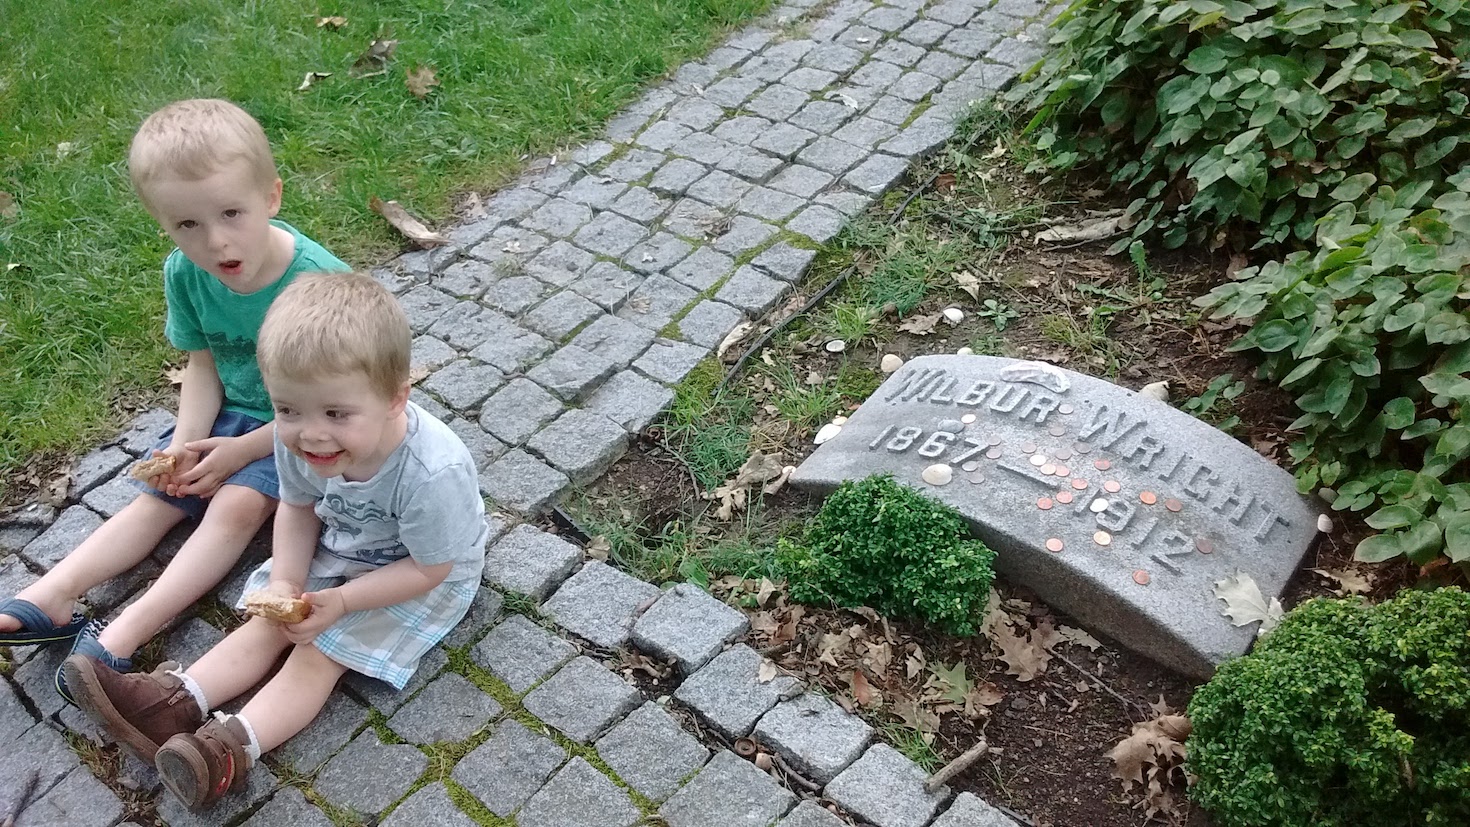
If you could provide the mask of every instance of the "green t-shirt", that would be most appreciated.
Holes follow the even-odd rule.
[[[256,341],[264,316],[275,297],[301,273],[351,270],[348,265],[285,222],[274,220],[270,223],[291,233],[295,240],[295,255],[283,275],[271,285],[249,294],[236,293],[175,249],[164,262],[164,282],[167,311],[165,334],[172,345],[186,351],[210,350],[224,389],[223,409],[242,413],[269,423],[274,413],[256,361]]]

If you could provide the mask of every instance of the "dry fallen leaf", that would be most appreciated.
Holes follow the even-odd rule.
[[[165,370],[165,377],[169,384],[175,386],[182,386],[186,371],[184,367],[172,367]]]
[[[1108,238],[1122,231],[1125,218],[1123,212],[1119,210],[1112,214],[1094,217],[1072,224],[1057,224],[1036,234],[1035,239],[1036,243],[1080,243]]]
[[[304,91],[309,89],[313,86],[315,82],[331,77],[332,73],[326,72],[309,71],[305,73],[302,83],[297,87],[296,91]]]
[[[973,299],[977,301],[980,300],[979,293],[980,285],[979,278],[974,274],[967,270],[961,270],[953,274],[953,278],[957,285]]]
[[[933,313],[935,314],[914,316],[899,326],[899,330],[922,336],[932,334],[937,323],[943,317],[943,313]]]
[[[854,670],[851,675],[851,686],[854,698],[860,706],[869,707],[881,705],[881,694],[869,682],[861,670]]]
[[[369,203],[370,208],[381,215],[398,231],[421,248],[430,248],[448,243],[448,239],[430,230],[420,221],[411,215],[395,201],[383,201],[376,196],[371,196]]]
[[[18,217],[19,213],[19,209],[14,197],[11,193],[4,191],[0,191],[0,217],[11,219]]]
[[[734,327],[722,340],[718,346],[716,354],[718,360],[723,360],[725,353],[754,329],[754,322],[742,322]]]
[[[1019,682],[1029,682],[1045,671],[1052,656],[1043,647],[1035,644],[1027,633],[1005,627],[998,630],[993,638],[1000,652],[1000,656],[1008,665],[1007,673],[1016,676]]]
[[[769,682],[779,675],[779,670],[775,663],[769,660],[763,659],[759,665],[758,674],[758,681],[763,684]]]
[[[597,535],[591,539],[585,549],[586,554],[591,559],[604,562],[608,559],[611,549],[611,544],[609,539],[604,535]]]
[[[324,28],[339,29],[347,25],[348,21],[345,17],[339,16],[328,16],[319,18],[316,24],[317,28]]]
[[[425,65],[420,65],[406,75],[406,85],[410,92],[417,98],[421,100],[426,99],[432,89],[440,85],[433,68]]]
[[[349,74],[356,78],[365,78],[381,75],[387,73],[387,66],[398,44],[398,40],[390,40],[374,39],[367,50],[363,52],[349,69]]]
[[[1336,582],[1339,587],[1335,590],[1339,595],[1352,594],[1368,594],[1372,588],[1371,580],[1353,570],[1339,570],[1315,568],[1311,571]]]
[[[1188,717],[1176,714],[1163,714],[1152,720],[1134,725],[1132,733],[1106,754],[1115,764],[1113,776],[1123,781],[1123,792],[1128,793],[1136,782],[1144,787],[1145,796],[1141,804],[1149,818],[1160,812],[1172,813],[1175,802],[1165,786],[1173,772],[1182,765],[1186,755],[1184,743],[1192,728]]]
[[[1057,631],[1061,638],[1076,645],[1083,646],[1094,652],[1101,647],[1101,643],[1085,631],[1064,625],[1059,627]]]
[[[1284,614],[1284,610],[1278,598],[1272,598],[1268,604],[1258,585],[1248,574],[1237,572],[1236,574],[1215,582],[1213,591],[1216,597],[1227,604],[1220,612],[1230,619],[1233,625],[1244,626],[1257,621],[1262,623],[1257,633],[1258,637],[1269,633],[1280,621]]]

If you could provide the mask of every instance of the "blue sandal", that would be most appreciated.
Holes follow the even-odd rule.
[[[57,626],[45,612],[31,602],[18,598],[10,598],[0,602],[0,613],[16,618],[22,625],[20,629],[0,633],[0,646],[16,646],[41,644],[64,641],[76,637],[88,621],[82,613],[74,613],[71,622]]]
[[[100,620],[91,620],[81,631],[74,640],[70,654],[88,656],[117,672],[125,673],[133,671],[134,664],[131,659],[118,657],[107,650],[98,639],[106,624]],[[75,700],[66,683],[64,674],[65,660],[57,668],[54,678],[54,685],[60,695],[67,703],[75,705]]]

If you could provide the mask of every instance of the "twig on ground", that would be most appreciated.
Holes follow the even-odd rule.
[[[1079,665],[1060,653],[1053,651],[1053,656],[1059,659],[1074,669],[1100,688],[1122,703],[1130,718],[1134,718],[1139,705],[1121,695],[1096,676],[1084,669]]]
[[[806,778],[790,766],[780,754],[773,751],[771,754],[777,767],[781,769],[786,776],[807,790],[814,793],[821,789],[821,785]]]
[[[926,779],[924,786],[926,792],[932,793],[945,784],[980,758],[988,749],[988,738],[982,734],[978,742]]]

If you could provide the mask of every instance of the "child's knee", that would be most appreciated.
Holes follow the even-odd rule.
[[[215,496],[205,512],[204,521],[252,533],[260,527],[276,508],[277,501],[255,490],[241,486],[224,486]]]

